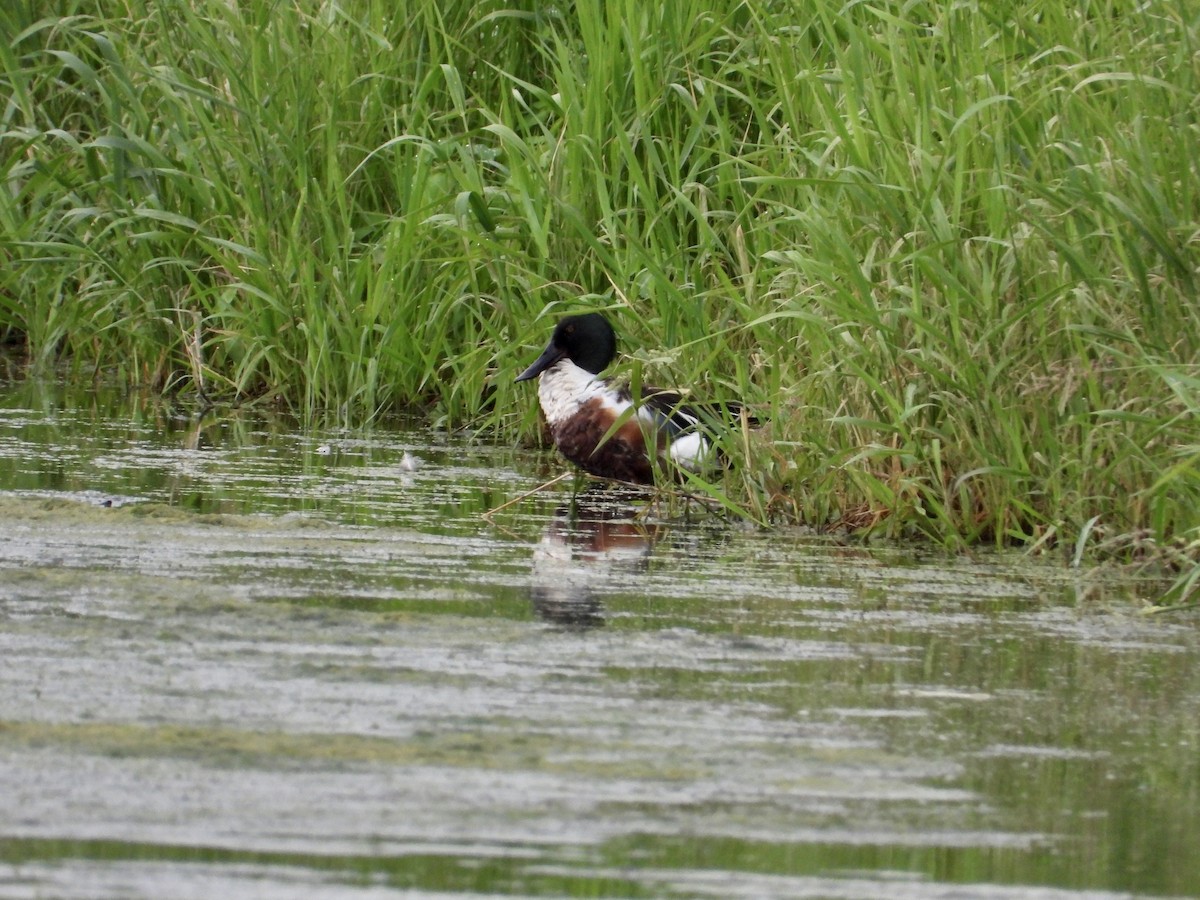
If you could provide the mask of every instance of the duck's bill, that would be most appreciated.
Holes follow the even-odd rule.
[[[549,344],[538,359],[514,380],[520,382],[533,379],[562,359],[565,354],[560,350]]]

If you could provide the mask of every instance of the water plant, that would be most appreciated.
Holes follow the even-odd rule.
[[[1196,300],[1200,204],[1200,21],[1166,0],[1086,0],[1082,3],[684,0],[669,5],[582,0],[569,4],[353,0],[319,3],[125,0],[100,16],[91,4],[24,1],[1,10],[0,78],[7,101],[0,116],[0,329],[41,368],[57,365],[214,397],[256,399],[360,421],[384,410],[419,405],[439,421],[514,440],[536,434],[535,403],[511,381],[564,309],[607,308],[620,327],[631,375],[747,399],[771,425],[759,435],[737,434],[729,450],[747,460],[709,490],[753,519],[926,536],[954,548],[985,542],[1062,548],[1067,560],[1152,558],[1179,571],[1181,596],[1200,588],[1200,304]]]

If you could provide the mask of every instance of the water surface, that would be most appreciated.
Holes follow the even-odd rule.
[[[485,519],[482,515],[559,471],[555,458],[400,424],[355,431],[311,430],[261,415],[221,414],[198,420],[165,404],[24,383],[0,392],[0,808],[0,895],[7,897],[404,897],[487,896],[944,898],[1200,896],[1200,640],[1195,619],[1139,615],[1140,585],[1007,555],[949,556],[836,542],[797,532],[764,532],[606,491],[574,496],[569,482]]]

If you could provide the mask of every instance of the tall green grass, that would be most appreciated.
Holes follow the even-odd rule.
[[[925,534],[952,547],[988,542],[1062,547],[1072,561],[1100,552],[1164,558],[1193,573],[1200,543],[1200,253],[1200,18],[1165,2],[786,2],[582,0],[569,4],[354,0],[320,3],[129,0],[98,18],[88,4],[25,2],[2,16],[0,158],[6,188],[0,196],[0,328],[26,345],[35,368],[58,364],[225,398],[273,398],[300,411],[333,410],[350,422],[408,405],[509,440],[536,433],[533,393],[511,383],[562,311],[588,305],[612,311],[636,376],[695,385],[697,393],[745,397],[770,424],[760,435],[730,437],[733,452],[750,457],[715,489],[752,518]]]

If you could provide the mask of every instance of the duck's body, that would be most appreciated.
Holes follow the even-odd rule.
[[[693,471],[701,470],[712,458],[712,445],[701,429],[706,417],[698,409],[684,404],[679,393],[645,388],[636,408],[629,391],[598,377],[616,355],[615,335],[605,317],[595,313],[562,319],[541,357],[516,379],[522,381],[537,377],[539,401],[557,448],[569,460],[595,476],[645,484],[653,483],[657,458]],[[732,404],[724,412],[737,416],[740,408]]]

